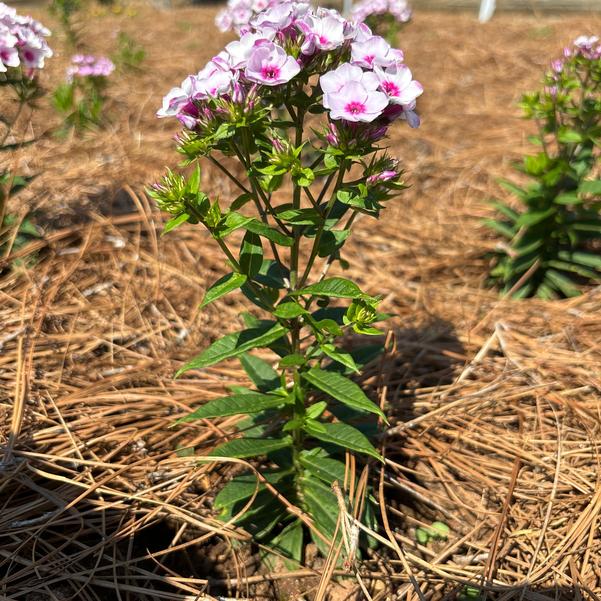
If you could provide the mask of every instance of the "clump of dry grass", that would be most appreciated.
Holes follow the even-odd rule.
[[[227,476],[228,467],[196,462],[186,449],[202,454],[229,433],[232,421],[170,428],[176,415],[223,392],[225,386],[244,378],[237,367],[204,370],[185,380],[171,380],[175,366],[205,340],[216,337],[229,321],[233,328],[241,307],[235,300],[198,317],[194,310],[205,286],[222,268],[207,250],[200,266],[195,255],[208,241],[194,229],[185,230],[176,242],[157,239],[160,217],[150,212],[138,194],[139,213],[112,219],[96,216],[82,227],[57,232],[44,243],[39,242],[37,267],[1,279],[2,358],[0,364],[4,450],[1,473],[2,525],[2,584],[11,599],[60,589],[65,598],[103,598],[103,589],[138,599],[185,598],[206,589],[221,591],[230,576],[233,589],[285,578],[286,574],[257,574],[226,544],[222,551],[225,568],[207,567],[189,578],[182,557],[195,564],[195,553],[210,553],[209,541],[248,538],[245,534],[214,519],[210,499]],[[471,331],[453,332],[445,322],[429,322],[426,313],[398,307],[423,323],[410,330],[397,329],[387,357],[365,373],[365,387],[388,403],[394,423],[382,439],[388,464],[381,474],[380,502],[392,526],[379,551],[358,569],[371,598],[383,599],[394,590],[412,594],[407,567],[421,587],[423,598],[440,598],[467,583],[484,584],[500,599],[544,599],[543,589],[578,590],[583,599],[599,590],[599,414],[601,297],[596,292],[562,303],[496,301],[487,293],[492,308]],[[452,527],[448,542],[424,547],[415,543],[413,528],[438,519]],[[319,578],[319,564],[310,565],[290,575],[311,588]],[[168,523],[171,533],[157,540],[155,532],[158,523]]]

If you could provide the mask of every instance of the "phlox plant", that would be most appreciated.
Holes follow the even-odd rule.
[[[525,157],[518,169],[534,181],[523,187],[507,181],[501,183],[520,200],[522,206],[517,209],[499,202],[493,203],[501,214],[501,218],[487,221],[488,225],[506,237],[506,242],[499,246],[490,276],[501,285],[504,293],[517,297],[537,296],[546,299],[579,295],[578,284],[586,281],[597,282],[601,281],[601,174],[600,165],[601,143],[601,41],[596,37],[581,36],[570,46],[564,49],[563,56],[552,63],[544,78],[544,88],[540,91],[524,95],[521,103],[525,118],[536,121],[539,133],[530,140],[539,147],[538,153]]]
[[[339,509],[331,484],[345,481],[345,451],[376,460],[382,459],[368,438],[386,415],[350,377],[382,349],[374,343],[348,352],[340,343],[346,334],[381,335],[376,324],[387,317],[377,310],[381,298],[364,293],[357,284],[343,277],[327,277],[331,264],[343,261],[341,251],[359,214],[378,219],[384,206],[404,188],[398,163],[382,145],[389,127],[398,121],[417,127],[416,100],[423,90],[403,61],[403,53],[372,33],[366,25],[346,21],[336,11],[311,8],[308,4],[288,2],[259,13],[251,22],[251,29],[165,96],[159,117],[175,117],[184,125],[176,144],[186,163],[207,159],[232,181],[240,195],[227,202],[202,191],[199,166],[189,176],[171,171],[149,191],[161,209],[173,215],[164,228],[167,233],[186,222],[203,226],[223,253],[230,271],[207,289],[202,308],[239,289],[262,314],[244,314],[246,329],[224,335],[179,370],[179,375],[237,357],[253,382],[253,388],[235,386],[231,395],[210,401],[179,422],[243,415],[237,437],[216,447],[210,457],[259,458],[263,481],[251,507],[237,522],[258,538],[267,541],[286,557],[300,562],[305,534],[301,520],[288,512],[274,491],[302,509],[313,519],[312,538],[325,554],[334,536]],[[214,499],[224,519],[233,519],[257,491],[253,473],[243,473],[228,483]],[[368,502],[357,514],[373,521],[373,508]],[[236,162],[245,176],[240,178],[229,163]],[[249,353],[262,348],[270,360]]]
[[[402,26],[411,19],[412,12],[407,0],[362,0],[355,4],[352,10],[351,17],[355,22],[365,22],[370,28],[374,32],[382,36],[391,44],[395,44],[397,36]]]
[[[101,126],[104,121],[103,111],[106,99],[105,92],[110,74],[114,71],[115,67],[111,60],[103,56],[85,55],[78,54],[72,57],[71,64],[67,70],[66,81],[57,88],[53,96],[53,103],[56,109],[64,117],[64,131],[73,128],[80,130],[95,128]]]
[[[42,24],[30,17],[17,14],[16,10],[0,2],[0,86],[12,93],[12,101],[3,103],[0,118],[0,152],[5,153],[14,151],[25,145],[33,143],[33,139],[22,139],[17,130],[26,110],[33,110],[35,101],[44,93],[37,77],[45,63],[45,59],[53,55],[46,39],[51,33]],[[0,246],[10,250],[7,240],[13,244],[29,234],[35,233],[35,228],[27,221],[21,221],[20,232],[12,233],[13,225],[20,223],[15,216],[6,214],[9,196],[27,183],[25,179],[5,168],[0,168]]]

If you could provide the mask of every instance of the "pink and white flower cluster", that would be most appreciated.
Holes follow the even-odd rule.
[[[566,48],[564,54],[567,52],[566,56],[570,56],[572,54],[578,54],[589,60],[597,60],[601,59],[601,39],[597,36],[580,36],[573,42],[573,48]]]
[[[287,84],[300,75],[301,81],[307,81],[318,72],[323,105],[329,112],[330,120],[370,123],[380,119],[385,125],[398,117],[405,118],[413,128],[420,123],[414,111],[416,100],[423,92],[422,86],[413,79],[410,69],[405,65],[403,52],[393,48],[381,37],[373,35],[367,24],[344,20],[335,10],[314,9],[307,3],[286,2],[269,8],[257,15],[251,22],[251,30],[242,34],[239,40],[230,43],[196,75],[191,75],[165,96],[158,117],[176,116],[187,128],[193,128],[202,112],[208,110],[207,101],[219,98],[235,101],[264,86],[273,88]]]
[[[399,23],[406,23],[411,19],[412,11],[406,0],[362,0],[353,7],[351,15],[352,19],[357,22],[363,22],[371,16],[389,14]]]
[[[84,55],[76,54],[71,59],[71,64],[67,69],[67,79],[70,83],[76,77],[84,78],[87,77],[108,77],[114,71],[115,66],[111,60],[104,56]]]
[[[282,0],[228,0],[226,7],[218,13],[215,19],[215,24],[220,31],[224,32],[234,30],[238,35],[250,30],[250,22],[257,14],[268,8],[279,4]]]
[[[50,31],[32,17],[19,15],[14,8],[0,2],[0,72],[6,72],[8,68],[24,67],[28,76],[33,76],[34,70],[43,68],[45,59],[51,57],[53,53],[47,43],[45,38],[50,35]]]

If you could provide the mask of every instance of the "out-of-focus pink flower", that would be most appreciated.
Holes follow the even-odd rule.
[[[561,59],[557,59],[553,61],[552,60],[551,66],[552,70],[556,73],[558,74],[562,72],[564,67],[563,61]]]
[[[266,42],[254,47],[252,52],[248,60],[245,70],[245,75],[248,80],[264,85],[273,86],[286,83],[296,76],[300,71],[300,66],[294,58],[286,53],[284,49],[272,42]]]
[[[574,46],[579,54],[590,60],[596,60],[601,58],[601,45],[599,37],[595,36],[579,36],[574,42]]]
[[[397,22],[404,23],[410,20],[412,13],[411,8],[406,0],[363,0],[354,6],[350,17],[357,22],[362,22],[372,15],[377,15],[390,14]]]
[[[71,60],[71,64],[67,70],[67,77],[68,81],[72,81],[76,77],[108,77],[114,71],[115,67],[111,60],[104,56],[84,55],[74,55]]]

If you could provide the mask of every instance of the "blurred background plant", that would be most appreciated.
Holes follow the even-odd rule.
[[[228,0],[226,7],[219,12],[215,19],[215,24],[220,31],[224,32],[229,31],[233,31],[238,34],[242,33],[250,28],[250,22],[255,15],[267,8],[275,6],[282,3],[282,0]]]
[[[575,296],[581,293],[578,284],[601,281],[601,175],[599,165],[601,138],[601,41],[596,37],[580,36],[571,47],[564,48],[563,57],[554,61],[544,78],[544,88],[540,91],[524,95],[521,104],[525,118],[536,122],[539,132],[529,140],[541,148],[537,154],[526,156],[517,169],[535,181],[523,187],[507,180],[500,183],[520,200],[522,207],[517,209],[498,201],[492,202],[501,214],[500,218],[487,220],[487,225],[508,239],[498,245],[490,278],[501,286],[504,294],[520,298],[534,295],[546,299]]]
[[[0,168],[0,259],[8,255],[15,247],[24,244],[30,236],[37,235],[37,230],[27,219],[23,213],[19,216],[8,213],[8,204],[10,197],[27,184],[27,179],[16,174],[18,159],[15,152],[24,146],[34,143],[36,139],[30,132],[26,133],[35,102],[44,93],[37,76],[44,66],[46,58],[52,56],[52,52],[45,39],[51,32],[37,21],[28,16],[18,15],[16,10],[0,2],[0,86],[8,91],[7,102],[3,103],[0,118],[0,151],[4,155],[8,154],[7,167]]]
[[[140,70],[140,66],[146,57],[146,52],[143,46],[126,33],[121,30],[117,35],[117,48],[111,57],[112,61],[118,70],[125,71],[136,71]]]
[[[84,0],[52,0],[50,7],[50,13],[59,20],[68,42],[74,47],[78,45],[78,29],[74,21],[74,16],[83,9]]]
[[[408,22],[411,18],[412,14],[411,8],[406,0],[362,0],[354,5],[351,15],[352,19],[358,23],[365,22],[374,33],[383,37],[392,45],[396,44],[398,34],[404,24]]]
[[[110,74],[114,71],[115,66],[111,60],[106,57],[90,55],[73,55],[69,69],[68,67],[66,82],[60,85],[53,94],[53,104],[57,111],[62,115],[64,120],[63,127],[59,132],[64,133],[72,129],[80,131],[101,127],[106,121],[104,110],[106,99],[105,92]]]

